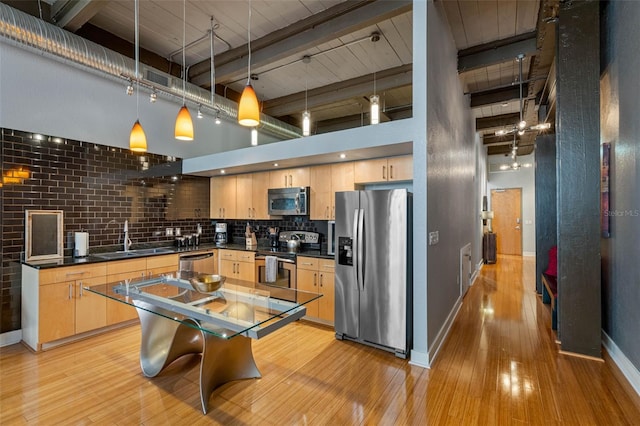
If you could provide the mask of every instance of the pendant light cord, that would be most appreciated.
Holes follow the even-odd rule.
[[[251,74],[251,19],[252,11],[251,0],[249,0],[249,12],[248,17],[249,15],[248,24],[248,77],[247,84],[250,84]]]
[[[523,56],[519,56],[518,58],[519,66],[519,84],[520,106],[520,124],[523,120],[523,91],[522,72],[522,68]]]
[[[136,118],[139,119],[139,0],[136,0],[135,3],[135,67],[136,89]]]
[[[186,73],[187,71],[185,55],[186,47],[186,0],[183,0],[183,47],[182,51],[183,71],[183,106],[185,105],[185,101],[186,79]]]
[[[212,15],[211,20],[211,41],[210,45],[211,65],[211,73],[210,71],[211,79],[211,101],[212,107],[215,107],[215,75],[214,52],[214,45],[215,31],[214,33],[215,27],[214,18]]]

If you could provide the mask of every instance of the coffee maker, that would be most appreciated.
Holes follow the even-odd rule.
[[[269,245],[273,251],[279,247],[279,239],[278,228],[276,227],[269,227],[269,232],[268,237]]]
[[[226,244],[227,242],[227,223],[217,222],[215,225],[215,244],[218,246],[222,246]]]

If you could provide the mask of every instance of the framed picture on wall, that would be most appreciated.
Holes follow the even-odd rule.
[[[610,167],[611,143],[602,143],[601,166],[601,234],[603,238],[608,238],[611,236],[610,221],[610,186],[609,182],[610,172]]]
[[[63,210],[25,210],[25,261],[54,260],[63,258]]]

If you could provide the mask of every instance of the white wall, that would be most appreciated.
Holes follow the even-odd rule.
[[[518,162],[523,163],[529,163],[531,167],[523,167],[514,171],[512,170],[488,173],[488,192],[489,206],[491,206],[491,200],[490,193],[492,189],[522,188],[522,245],[523,255],[530,256],[535,256],[535,172],[533,167],[535,159],[534,154],[518,157]],[[501,163],[505,163],[504,157],[500,156],[490,156],[488,165]]]
[[[128,96],[125,92],[125,81],[75,65],[64,63],[41,54],[5,43],[4,39],[0,39],[0,89],[0,127],[32,132],[52,136],[124,148],[128,148],[130,130],[136,118],[136,96]],[[189,105],[194,122],[196,140],[189,142],[176,141],[173,136],[175,119],[181,105],[160,95],[156,103],[150,104],[147,92],[140,92],[139,118],[147,137],[149,152],[184,158],[189,158],[246,147],[250,146],[250,131],[234,122],[225,121],[220,125],[215,125],[213,117],[207,116],[199,121],[196,117],[196,109]],[[269,143],[277,139],[260,133],[259,143]]]

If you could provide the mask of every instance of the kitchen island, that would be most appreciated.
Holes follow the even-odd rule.
[[[221,286],[213,291],[203,291],[192,273],[177,272],[159,277],[112,283],[83,288],[85,290],[125,304],[135,306],[141,323],[141,337],[140,363],[143,374],[148,377],[155,377],[167,366],[183,355],[194,353],[201,354],[201,361],[199,382],[202,411],[207,414],[210,395],[220,385],[235,380],[261,377],[254,360],[251,348],[251,339],[259,339],[304,316],[306,312],[305,304],[320,298],[321,294],[296,291],[296,302],[272,298],[269,292],[255,289],[255,283],[228,278]]]

